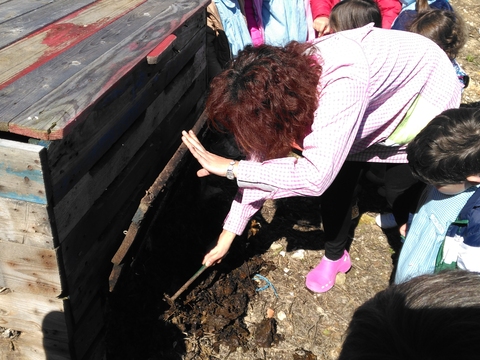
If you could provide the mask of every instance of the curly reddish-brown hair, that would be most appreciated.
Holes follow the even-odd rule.
[[[311,130],[315,111],[318,105],[318,92],[317,88],[322,69],[312,52],[310,44],[292,42],[283,47],[276,47],[268,45],[262,45],[258,47],[247,46],[227,68],[212,80],[206,106],[206,111],[211,125],[218,130],[227,130],[233,134],[239,146],[246,155],[252,156],[259,160],[266,160],[285,156],[290,152],[293,141],[302,146],[303,139]]]

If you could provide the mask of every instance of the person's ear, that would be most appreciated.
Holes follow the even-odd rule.
[[[473,176],[469,176],[465,179],[471,183],[480,184],[480,175],[471,175]]]

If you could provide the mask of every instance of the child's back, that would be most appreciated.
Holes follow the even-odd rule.
[[[423,181],[429,184],[420,200],[418,209],[409,226],[405,242],[400,254],[394,283],[400,283],[419,275],[433,273],[436,268],[438,256],[447,258],[441,249],[450,226],[456,219],[473,194],[475,194],[480,181],[480,109],[449,109],[431,121],[415,138],[407,147],[408,160],[414,174]],[[461,246],[446,246],[449,251],[448,262],[452,260],[465,270],[478,271],[480,262],[480,227],[480,213],[475,209],[475,215],[471,216],[469,222],[460,228],[451,228],[451,235],[457,243],[461,241]],[[464,242],[464,234],[469,234],[468,241]]]

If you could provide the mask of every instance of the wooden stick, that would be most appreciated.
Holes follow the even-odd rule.
[[[167,297],[169,296],[165,295],[165,298],[170,305],[172,305],[176,298],[178,298],[188,287],[194,280],[200,276],[207,267],[208,266],[202,265],[202,266],[185,284],[171,297]]]

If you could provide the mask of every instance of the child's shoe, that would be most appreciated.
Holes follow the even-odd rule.
[[[334,261],[330,260],[324,256],[317,267],[316,267],[307,274],[306,281],[306,287],[312,291],[319,293],[325,292],[329,290],[334,286],[337,273],[345,273],[349,270],[351,266],[351,262],[350,257],[346,249],[343,256],[338,260]]]
[[[383,229],[388,229],[393,228],[398,226],[398,225],[394,216],[392,213],[383,213],[385,214],[380,214],[376,216],[375,220],[377,225]]]

